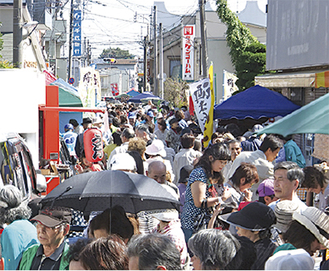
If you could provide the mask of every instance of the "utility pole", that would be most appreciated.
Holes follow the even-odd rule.
[[[204,1],[206,0],[199,0],[200,19],[201,35],[201,45],[202,63],[202,76],[203,78],[207,78],[208,69],[207,68],[207,51],[206,36],[205,17],[205,12]]]
[[[144,66],[143,73],[144,71],[143,80],[143,87],[144,91],[146,91],[147,81],[147,60],[148,44],[148,32],[147,34],[144,38]]]
[[[87,65],[88,67],[91,63],[91,46],[89,42],[89,38],[87,41]]]
[[[69,42],[69,52],[68,75],[68,79],[72,78],[71,77],[72,69],[72,49],[73,31],[73,16],[74,4],[74,0],[71,0],[70,15],[70,25]]]
[[[164,96],[164,90],[163,73],[163,34],[162,23],[160,23],[159,26],[159,94],[161,94],[161,97],[163,100]]]
[[[158,68],[157,61],[157,28],[156,11],[156,6],[154,6],[153,22],[154,38],[154,45],[153,49],[154,53],[154,72],[153,79],[154,91],[154,95],[158,96],[158,82],[157,78],[158,74],[158,71],[157,66]]]
[[[23,23],[22,16],[22,0],[14,0],[13,7],[14,8],[13,13],[13,62],[16,68],[22,68],[23,64],[22,39],[22,27]]]

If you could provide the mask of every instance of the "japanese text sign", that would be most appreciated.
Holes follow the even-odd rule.
[[[199,125],[202,131],[203,133],[204,131],[205,124],[209,116],[209,111],[214,109],[212,108],[211,107],[211,95],[210,82],[209,78],[207,78],[194,83],[193,83],[189,85],[190,91],[194,106],[194,110],[198,119]]]
[[[185,80],[194,80],[194,46],[195,30],[195,26],[193,25],[187,25],[183,27],[182,52],[182,79]]]
[[[81,10],[74,10],[73,15],[73,41],[72,39],[73,47],[73,56],[81,56]]]

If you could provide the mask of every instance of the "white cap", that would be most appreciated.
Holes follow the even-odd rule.
[[[158,139],[154,139],[152,143],[148,146],[147,145],[145,153],[149,155],[159,155],[163,157],[167,156],[166,155],[166,152],[164,148],[164,145],[162,141]]]
[[[127,153],[118,153],[113,156],[110,162],[110,170],[128,170],[135,171],[137,170],[136,163],[133,157]]]
[[[312,257],[303,249],[297,249],[293,250],[282,250],[276,253],[268,259],[266,263],[265,264],[265,270],[313,270],[314,268],[314,261]]]

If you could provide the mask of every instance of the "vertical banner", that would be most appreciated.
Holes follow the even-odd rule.
[[[91,67],[83,67],[85,68],[80,68],[80,76],[79,91],[80,97],[84,107],[95,107],[101,100],[101,89],[99,72],[95,70]]]
[[[205,149],[208,146],[211,139],[211,137],[213,133],[213,119],[214,111],[213,113],[214,107],[214,98],[215,100],[214,93],[214,84],[213,67],[213,63],[211,63],[208,73],[209,73],[210,91],[211,95],[211,99],[210,108],[209,108],[207,120],[205,124],[204,132],[204,136],[203,143]]]
[[[195,26],[193,25],[187,25],[183,27],[182,52],[182,80],[194,80],[194,46],[195,30]]]
[[[81,56],[81,10],[74,10],[73,15],[73,42],[73,56]]]
[[[208,119],[210,110],[214,110],[211,107],[211,95],[210,82],[209,78],[207,78],[194,83],[193,83],[189,85],[190,90],[190,94],[191,94],[194,106],[194,109],[201,129],[203,133],[205,129],[205,125]]]
[[[116,83],[111,83],[110,87],[111,85],[111,91],[113,96],[118,96],[119,95],[118,84]]]
[[[239,90],[235,83],[237,80],[238,79],[237,76],[232,73],[228,72],[224,70],[223,73],[223,94],[223,101],[227,99],[232,96],[233,93]]]

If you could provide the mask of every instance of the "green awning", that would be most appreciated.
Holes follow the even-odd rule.
[[[298,109],[274,123],[269,125],[263,129],[257,132],[262,135],[263,133],[272,134],[279,134],[285,136],[295,134],[309,133],[320,134],[329,134],[329,92],[327,94]]]

